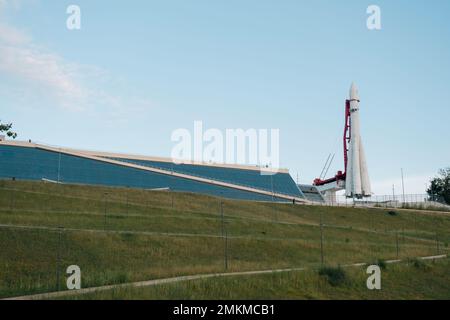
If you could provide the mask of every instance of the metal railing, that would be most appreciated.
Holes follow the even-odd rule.
[[[375,195],[369,198],[361,199],[356,199],[348,198],[344,195],[338,195],[333,199],[328,199],[328,201],[324,203],[316,203],[317,205],[332,206],[346,206],[351,207],[360,206],[369,207],[392,208],[419,209],[433,209],[446,211],[450,211],[450,206],[437,197],[431,197],[427,194],[407,194],[403,195]]]

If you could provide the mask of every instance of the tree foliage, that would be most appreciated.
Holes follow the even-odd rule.
[[[446,204],[450,204],[450,166],[449,168],[441,169],[439,172],[438,176],[431,180],[429,189],[427,190],[430,200],[434,201],[445,202]]]
[[[11,130],[13,125],[10,123],[4,124],[0,122],[0,134],[2,133],[6,133],[7,136],[14,139],[17,137],[17,133]]]

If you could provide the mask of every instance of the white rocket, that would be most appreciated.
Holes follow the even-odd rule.
[[[358,90],[353,82],[350,91],[350,96],[349,100],[350,106],[350,139],[348,153],[348,159],[346,171],[346,196],[350,198],[356,198],[360,199],[364,197],[370,197],[372,193],[370,183],[364,149],[360,134],[360,117],[359,112],[360,106],[360,100]]]

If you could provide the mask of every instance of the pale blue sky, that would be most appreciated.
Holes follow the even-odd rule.
[[[121,1],[91,0],[82,1],[0,0],[0,120],[14,122],[21,139],[29,139],[53,145],[169,157],[174,144],[170,140],[171,132],[178,128],[192,129],[194,120],[203,120],[205,128],[280,128],[281,165],[290,169],[294,179],[299,172],[301,182],[309,183],[319,175],[328,153],[337,153],[331,172],[343,169],[342,151],[343,109],[351,82],[355,81],[360,88],[362,132],[374,191],[379,194],[390,193],[393,182],[399,186],[400,167],[406,171],[406,193],[422,193],[427,181],[440,167],[450,166],[450,43],[450,1],[360,1],[229,1]],[[82,12],[82,30],[69,32],[66,27],[66,7],[71,4],[80,5]],[[380,5],[382,12],[382,31],[369,31],[366,27],[366,8],[371,4]]]

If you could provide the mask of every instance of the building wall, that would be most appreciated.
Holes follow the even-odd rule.
[[[220,186],[143,170],[76,156],[35,148],[0,145],[0,179],[8,179],[15,178],[21,180],[38,180],[47,179],[67,183],[114,186],[149,189],[168,188],[175,191],[200,193],[236,199],[264,201],[287,201],[262,194]]]
[[[244,186],[249,186],[266,191],[289,195],[296,197],[303,197],[302,193],[293,180],[289,173],[279,173],[272,175],[261,175],[261,170],[248,170],[204,165],[180,164],[175,164],[167,162],[129,159],[118,158],[111,158],[113,159],[150,167],[164,169],[170,171],[187,174],[191,175]]]

